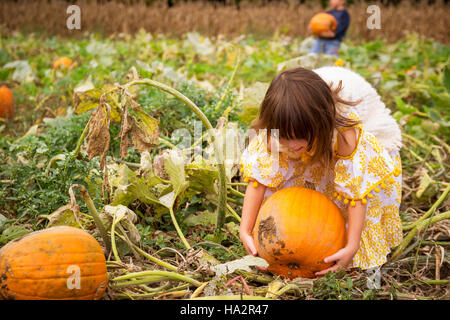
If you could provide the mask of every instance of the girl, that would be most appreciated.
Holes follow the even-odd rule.
[[[364,269],[380,266],[385,263],[391,248],[398,245],[402,239],[402,229],[399,215],[402,187],[399,128],[372,87],[360,75],[339,67],[325,67],[313,71],[301,68],[284,71],[274,78],[261,105],[258,117],[252,126],[256,133],[241,157],[241,169],[245,181],[250,182],[245,194],[240,231],[240,236],[247,253],[257,255],[252,232],[260,206],[271,194],[283,188],[294,186],[312,188],[331,198],[341,211],[347,223],[347,241],[345,247],[325,259],[325,263],[336,262],[331,268],[318,272],[317,276],[345,267],[357,267]],[[342,97],[359,97],[359,101],[348,101]],[[369,123],[372,133],[365,129],[365,123]],[[358,110],[364,115],[364,121],[359,117]],[[335,81],[340,78],[345,81]],[[329,84],[324,81],[331,80]]]

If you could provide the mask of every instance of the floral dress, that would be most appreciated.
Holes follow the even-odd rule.
[[[367,205],[365,221],[361,236],[360,246],[349,267],[357,267],[364,269],[380,266],[386,262],[386,258],[392,247],[398,246],[402,239],[402,227],[399,215],[399,207],[401,202],[402,188],[401,161],[399,150],[387,151],[374,135],[364,130],[364,124],[359,124],[354,126],[358,131],[357,146],[352,154],[344,157],[337,154],[336,132],[333,139],[334,153],[332,164],[328,169],[318,163],[308,163],[309,158],[306,153],[300,160],[291,160],[281,152],[277,155],[268,152],[266,134],[263,130],[251,141],[241,156],[241,170],[245,181],[252,183],[259,183],[267,186],[263,201],[278,190],[292,186],[311,188],[322,193],[332,200],[338,207],[347,221],[347,207],[355,204],[355,200],[360,200]],[[345,106],[339,110],[348,118],[360,120],[355,107]],[[347,128],[340,128],[341,132]]]

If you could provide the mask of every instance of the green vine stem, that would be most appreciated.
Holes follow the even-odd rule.
[[[132,244],[135,250],[140,254],[151,261],[169,270],[171,270],[175,272],[177,272],[177,267],[170,264],[151,255],[146,252],[134,244]],[[117,234],[121,239],[125,240],[123,236],[118,234]]]
[[[107,231],[103,223],[100,218],[100,217],[90,196],[87,190],[83,185],[78,184],[75,184],[71,185],[70,190],[73,188],[78,188],[85,202],[88,209],[91,214],[98,229],[105,245],[106,249],[106,255],[108,255],[111,250],[111,245],[110,240],[108,236]]]
[[[450,191],[450,184],[448,184],[446,188],[439,198],[436,201],[424,215],[420,218],[414,222],[408,225],[402,227],[404,231],[410,230],[417,226],[420,223],[433,214],[433,213],[447,198]]]
[[[155,270],[149,270],[151,271],[146,271],[130,273],[125,275],[114,278],[113,281],[116,282],[126,280],[128,280],[140,277],[159,276],[161,276],[169,278],[174,280],[183,281],[191,284],[197,287],[201,286],[202,282],[196,280],[190,277],[175,272]]]
[[[83,142],[88,133],[89,129],[89,125],[90,121],[88,121],[82,133],[77,142],[75,149],[72,151],[71,155],[74,159],[75,158],[77,157],[79,153]]]
[[[138,279],[133,279],[129,281],[121,281],[116,283],[111,286],[115,288],[121,287],[137,285],[146,284],[170,280],[170,278],[163,276],[158,276],[154,275],[156,276],[150,276]]]
[[[131,81],[123,86],[125,89],[132,86],[142,84],[158,88],[172,95],[176,98],[185,103],[200,119],[208,131],[212,132],[214,129],[205,114],[191,100],[175,89],[164,84],[150,79],[140,79]],[[227,193],[226,178],[225,165],[222,158],[223,154],[219,152],[220,149],[217,140],[212,137],[215,152],[217,160],[219,183],[219,191],[218,212],[216,228],[216,235],[218,237],[223,227],[226,210],[226,197]]]
[[[116,245],[115,236],[115,228],[116,224],[120,222],[121,219],[117,219],[116,221],[116,212],[115,210],[113,217],[113,219],[111,227],[111,245],[114,256],[116,261],[118,262],[122,262],[119,256]]]
[[[302,292],[298,285],[291,283],[289,284],[288,284],[276,292],[275,295],[279,297],[285,293],[289,291],[296,291],[294,292],[298,295],[296,296],[301,296]]]
[[[435,216],[429,219],[418,222],[403,240],[401,244],[400,244],[392,255],[390,259],[390,261],[392,261],[396,260],[399,256],[412,240],[418,232],[426,226],[436,223],[443,220],[450,219],[450,211],[448,211],[441,214]]]
[[[180,227],[179,226],[177,221],[172,207],[169,207],[169,210],[171,218],[177,232],[183,243],[186,248],[186,249],[190,249],[191,247],[190,245],[184,236]]]
[[[175,292],[179,290],[188,288],[190,284],[184,284],[179,286],[165,290],[166,286],[164,286],[157,288],[153,291],[149,291],[148,293],[136,294],[116,294],[115,296],[119,298],[132,298],[130,299],[137,298],[147,298],[152,297],[163,294],[173,292]]]

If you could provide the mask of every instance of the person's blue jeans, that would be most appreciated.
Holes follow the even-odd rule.
[[[329,55],[338,56],[338,50],[340,46],[341,41],[337,39],[332,39],[328,40],[328,39],[317,38],[310,51],[310,53],[324,53]]]

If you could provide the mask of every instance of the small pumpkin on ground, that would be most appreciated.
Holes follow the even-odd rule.
[[[107,286],[107,277],[106,260],[100,244],[87,232],[77,228],[65,226],[58,226],[34,232],[12,241],[0,249],[0,298],[20,300],[96,300],[102,298]]]
[[[70,58],[66,57],[61,57],[56,60],[55,60],[53,64],[53,68],[56,69],[60,66],[64,66],[68,68],[72,65],[72,60]]]
[[[322,32],[327,31],[332,31],[336,30],[337,24],[337,22],[334,16],[330,14],[326,13],[318,13],[312,17],[309,23],[310,28],[314,35],[319,36]]]
[[[15,110],[14,109],[14,97],[12,92],[8,87],[4,86],[0,86],[0,118],[11,119],[12,119]]]
[[[324,195],[317,191],[310,189],[294,187],[289,187],[278,191],[269,197],[262,206],[257,217],[253,234],[254,239],[259,256],[266,260],[269,264],[268,271],[292,279],[297,277],[308,278],[314,278],[316,273],[333,265],[322,262],[324,258],[333,254],[344,247],[346,239],[345,221],[338,207]]]

